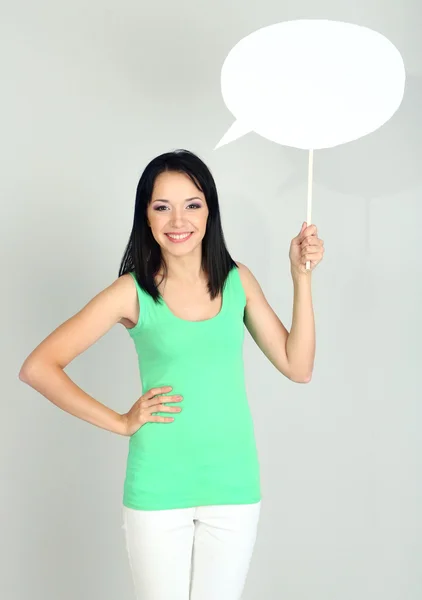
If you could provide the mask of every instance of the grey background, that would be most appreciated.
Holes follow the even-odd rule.
[[[14,1],[2,1],[0,17],[1,105],[1,175],[2,357],[0,596],[8,600],[134,599],[121,524],[121,500],[128,440],[96,428],[61,411],[17,378],[23,360],[41,340],[114,280],[131,228],[137,180],[148,161],[158,154],[182,146],[199,154],[211,168],[219,190],[224,230],[230,253],[253,271],[277,315],[290,329],[293,293],[288,256],[289,244],[306,218],[307,152],[282,147],[252,133],[213,152],[214,147],[233,121],[220,96],[220,70],[227,53],[238,40],[260,27],[292,18],[330,18],[366,25],[386,35],[401,51],[407,70],[407,86],[400,112],[378,132],[342,147],[316,152],[313,219],[326,246],[325,258],[312,277],[317,330],[317,351],[313,381],[308,385],[293,384],[274,369],[247,333],[245,343],[247,387],[256,430],[262,473],[263,504],[258,537],[244,596],[294,600],[419,600],[422,596],[421,374],[421,308],[422,77],[422,8],[419,0],[383,1],[197,1]],[[141,393],[134,344],[120,325],[68,366],[67,373],[86,391],[115,410],[125,413]]]

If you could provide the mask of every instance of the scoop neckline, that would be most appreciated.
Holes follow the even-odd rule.
[[[215,316],[205,319],[194,321],[186,319],[179,317],[172,311],[164,299],[160,293],[160,295],[163,305],[167,311],[175,320],[180,321],[184,323],[195,324],[201,324],[211,322],[216,320],[223,312],[225,305],[224,291],[223,290],[221,299],[222,301],[221,306],[219,312]]]
[[[172,318],[183,323],[196,324],[202,324],[206,323],[213,322],[219,318],[223,313],[226,304],[225,299],[225,294],[227,282],[228,279],[231,274],[232,269],[228,275],[226,279],[224,287],[221,293],[221,304],[220,311],[214,316],[207,319],[203,319],[198,321],[187,320],[177,316],[170,308],[160,293],[160,297],[165,308]]]

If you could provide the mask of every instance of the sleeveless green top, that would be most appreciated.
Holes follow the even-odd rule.
[[[175,418],[171,423],[147,423],[130,437],[122,504],[130,508],[145,510],[175,509],[209,505],[257,503],[261,499],[259,462],[252,418],[245,389],[243,355],[245,294],[237,267],[233,267],[226,279],[221,310],[215,317],[201,321],[189,321],[175,316],[161,297],[159,305],[140,287],[132,271],[139,298],[140,314],[137,324],[128,331],[135,344],[143,393],[154,387],[172,386],[172,390],[164,395],[183,395],[183,401],[167,404],[184,408],[180,413],[157,412],[152,414]]]

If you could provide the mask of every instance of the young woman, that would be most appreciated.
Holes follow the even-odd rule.
[[[56,329],[26,358],[19,377],[62,409],[101,428],[130,437],[123,497],[123,526],[136,594],[141,600],[237,600],[241,597],[254,547],[261,504],[259,465],[252,420],[245,389],[242,350],[245,325],[259,347],[281,374],[298,383],[307,383],[311,378],[315,353],[314,319],[311,294],[311,273],[323,256],[324,249],[315,226],[305,227],[291,242],[290,255],[294,292],[293,320],[290,334],[270,307],[256,279],[245,265],[232,259],[224,242],[215,182],[205,163],[191,152],[183,150],[163,154],[151,161],[143,172],[137,188],[133,228],[119,269],[119,277],[76,314]],[[118,323],[126,327],[137,352],[143,394],[124,415],[114,412],[81,390],[63,371],[68,364]],[[311,270],[304,268],[309,259]]]

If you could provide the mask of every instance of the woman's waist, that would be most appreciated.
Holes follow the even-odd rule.
[[[142,427],[141,430],[131,438],[128,456],[128,466],[147,469],[151,467],[158,468],[160,465],[173,471],[184,470],[188,467],[193,470],[197,469],[231,467],[240,468],[247,463],[257,461],[257,447],[254,433],[250,429],[231,431],[231,436],[220,430],[215,430],[211,435],[209,430],[196,431],[191,435],[170,433],[160,430],[148,431]]]
[[[174,421],[165,423],[147,422],[130,438],[130,446],[146,452],[155,452],[170,456],[177,454],[191,453],[193,458],[198,450],[207,454],[229,452],[235,454],[242,449],[255,444],[255,436],[252,415],[248,405],[244,403],[241,407],[234,408],[231,404],[227,409],[216,406],[198,409],[187,406],[177,413],[161,412],[152,412],[161,416],[172,416]]]
[[[193,386],[185,383],[179,385],[173,382],[173,389],[169,392],[155,397],[156,405],[150,409],[154,415],[175,417],[172,425],[198,428],[205,421],[210,425],[239,422],[241,420],[249,420],[251,416],[249,403],[245,386],[239,384],[232,389],[227,386],[209,385]],[[175,413],[166,411],[160,411],[160,405],[181,408],[180,412]],[[175,395],[182,395],[182,400],[176,401],[171,398]],[[155,386],[145,386],[145,390]]]
[[[243,372],[233,371],[227,374],[223,374],[217,371],[211,374],[198,373],[193,370],[182,372],[179,370],[170,369],[166,368],[159,372],[140,371],[140,376],[143,393],[153,388],[158,388],[168,386],[172,386],[171,390],[162,395],[168,396],[177,395],[181,395],[186,399],[202,398],[207,399],[214,397],[224,399],[232,397],[234,401],[242,399],[246,396],[246,389],[245,380]]]

